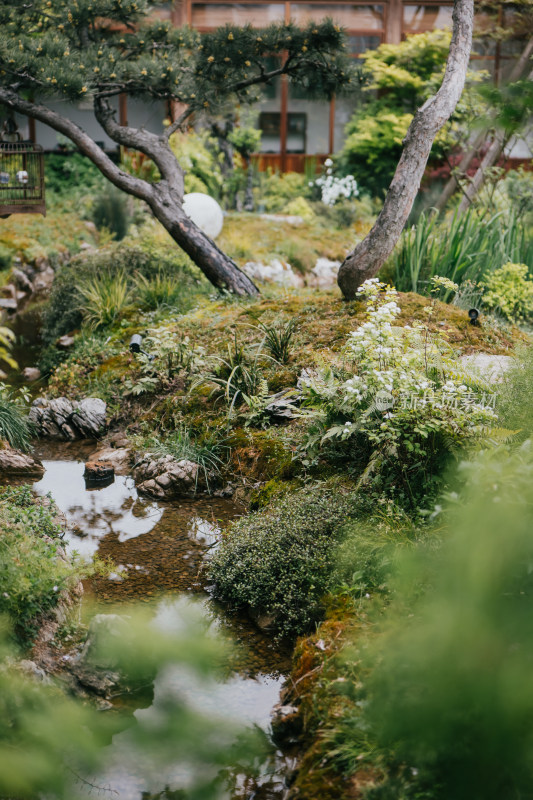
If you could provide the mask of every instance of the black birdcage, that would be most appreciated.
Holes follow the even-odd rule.
[[[44,162],[43,151],[40,146],[28,141],[23,141],[14,121],[10,119],[4,124],[0,139],[0,217],[6,217],[15,213],[39,213],[46,216],[44,176]]]

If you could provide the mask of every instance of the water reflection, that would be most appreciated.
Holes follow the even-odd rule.
[[[135,725],[148,726],[171,695],[187,705],[208,715],[246,722],[268,730],[271,709],[278,699],[284,673],[288,668],[288,654],[255,629],[246,617],[231,613],[213,603],[205,592],[206,582],[202,567],[206,551],[215,546],[223,526],[238,514],[238,509],[228,500],[205,498],[172,503],[162,503],[139,497],[131,477],[116,476],[113,484],[97,489],[87,488],[83,477],[84,463],[90,452],[76,453],[75,446],[61,445],[44,449],[41,454],[46,471],[44,477],[33,486],[41,494],[50,493],[67,518],[69,531],[66,538],[70,548],[88,556],[95,554],[113,561],[112,575],[94,578],[87,587],[99,602],[154,601],[154,625],[180,627],[195,594],[195,606],[200,609],[205,629],[212,634],[220,632],[232,638],[236,651],[228,663],[225,680],[205,682],[183,665],[168,667],[157,675],[154,684],[154,699],[149,708],[138,708],[134,711]],[[137,800],[158,795],[167,785],[174,787],[186,784],[187,766],[177,760],[171,771],[154,775],[153,765],[143,762],[128,744],[129,730],[116,735],[108,751],[108,765],[93,783],[104,786],[122,800]],[[233,797],[281,798],[285,791],[282,775],[283,761],[279,753],[266,764],[259,780],[237,774]],[[92,796],[77,786],[76,793],[83,797]]]
[[[64,460],[53,461],[45,460],[44,464],[46,471],[42,479],[34,484],[34,489],[41,495],[51,494],[57,505],[67,517],[68,531],[65,538],[70,548],[89,558],[97,552],[101,539],[108,534],[116,536],[120,542],[149,533],[163,516],[163,508],[156,503],[143,500],[138,497],[132,477],[115,476],[115,481],[109,486],[86,488],[84,477],[84,463]]]

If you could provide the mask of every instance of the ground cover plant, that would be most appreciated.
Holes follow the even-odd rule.
[[[415,505],[431,487],[445,467],[450,453],[487,435],[497,418],[491,406],[491,392],[487,385],[465,372],[457,362],[445,340],[427,330],[422,323],[395,329],[394,324],[400,312],[397,292],[372,279],[361,286],[358,295],[366,301],[366,321],[349,335],[345,348],[346,365],[342,368],[328,368],[306,382],[303,388],[305,405],[312,410],[312,424],[302,450],[308,462],[317,458],[320,452],[347,468],[352,464],[360,478],[360,485],[373,485],[381,491],[391,492],[401,503]],[[453,291],[458,288],[446,279],[434,278],[435,288]],[[328,455],[327,446],[334,446]],[[431,315],[433,309],[431,305],[427,309]]]
[[[58,511],[52,502],[44,504],[34,498],[29,485],[11,488],[3,488],[0,493],[0,582],[2,589],[0,596],[0,613],[8,617],[19,641],[26,644],[36,632],[43,616],[56,605],[61,593],[75,585],[86,570],[74,561],[69,564],[60,554],[63,530],[57,518]]]
[[[246,607],[280,636],[292,637],[307,631],[323,615],[322,600],[330,585],[335,546],[341,535],[342,524],[358,513],[356,498],[339,487],[315,484],[276,500],[264,510],[249,515],[233,524],[209,562],[209,574],[216,586],[215,592],[217,597],[237,607]]]

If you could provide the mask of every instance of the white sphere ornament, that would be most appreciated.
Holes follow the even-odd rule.
[[[183,209],[189,218],[210,238],[214,239],[222,232],[224,216],[222,209],[216,200],[206,194],[197,192],[185,194],[183,204]]]

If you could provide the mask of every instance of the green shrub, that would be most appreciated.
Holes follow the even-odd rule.
[[[261,175],[261,183],[257,200],[258,205],[263,204],[265,212],[274,213],[281,213],[289,201],[304,195],[307,187],[305,176],[298,173],[286,173],[282,175],[278,173],[270,171]]]
[[[128,196],[123,192],[114,188],[108,188],[105,192],[97,196],[94,200],[91,216],[94,223],[99,230],[106,230],[113,234],[117,241],[121,240],[126,236],[131,219]]]
[[[163,306],[172,307],[178,307],[182,313],[190,307],[191,299],[190,291],[187,292],[188,287],[181,281],[179,276],[159,271],[149,277],[139,274],[134,278],[134,287],[135,296],[141,307],[148,310],[155,310]]]
[[[68,564],[57,555],[60,544],[61,528],[54,520],[57,510],[53,504],[45,507],[41,501],[34,500],[29,486],[0,489],[0,585],[2,589],[0,596],[0,612],[9,616],[20,640],[25,641],[35,633],[38,618],[55,606],[61,591],[79,580],[79,571],[77,567]]]
[[[185,171],[185,193],[200,192],[208,194],[216,199],[220,199],[224,189],[224,182],[221,167],[221,163],[223,159],[215,139],[206,131],[190,131],[186,133],[176,132],[170,137],[170,145],[177,158]]]
[[[149,279],[159,274],[171,275],[181,284],[184,294],[186,290],[198,292],[200,287],[205,284],[187,257],[180,250],[161,246],[148,238],[140,244],[128,245],[124,243],[112,244],[94,253],[77,255],[57,271],[50,297],[43,311],[42,339],[45,345],[54,344],[59,336],[73,331],[80,327],[82,321],[80,285],[101,274],[110,275],[124,274],[130,282],[134,276],[141,275]]]
[[[102,174],[90,159],[78,152],[73,151],[65,153],[50,153],[45,155],[45,178],[47,191],[59,195],[68,195],[71,199],[73,194],[78,196],[81,192],[87,194],[102,190],[103,186],[111,187]]]
[[[315,217],[314,211],[310,203],[304,197],[297,197],[287,203],[287,204],[283,209],[283,214],[289,215],[300,216],[304,221],[309,222],[313,221]]]
[[[480,283],[485,289],[483,296],[483,304],[488,308],[499,312],[510,321],[515,322],[523,321],[531,317],[533,313],[533,281],[530,276],[527,265],[508,262],[488,275]]]
[[[341,537],[343,524],[356,514],[357,507],[354,495],[345,495],[338,489],[316,485],[275,500],[267,509],[249,515],[235,522],[224,536],[209,565],[209,575],[216,585],[216,596],[232,605],[251,609],[254,614],[267,616],[278,635],[291,636],[308,631],[324,612],[321,602],[331,585],[333,565],[335,561],[335,546]]]
[[[447,513],[447,533],[442,548],[413,553],[402,565],[396,586],[395,607],[385,620],[385,632],[373,648],[373,659],[364,658],[372,672],[363,704],[366,709],[365,729],[373,732],[379,753],[388,755],[388,776],[381,787],[369,793],[371,800],[400,800],[423,797],[435,800],[495,800],[529,796],[533,775],[531,719],[533,712],[533,692],[531,683],[533,595],[532,586],[533,541],[531,535],[533,520],[533,453],[529,442],[513,454],[506,450],[488,451],[462,467],[460,500]],[[423,575],[431,575],[431,580],[423,586]]]
[[[484,436],[496,418],[483,384],[465,374],[451,355],[443,339],[430,336],[426,328],[394,328],[393,324],[400,312],[395,291],[372,279],[363,284],[357,295],[367,303],[367,320],[349,335],[345,350],[345,366],[343,370],[330,368],[320,373],[304,387],[304,401],[311,410],[311,424],[300,453],[305,465],[315,465],[321,456],[360,476],[360,486],[374,485],[376,490],[388,493],[404,504],[415,505],[425,493],[433,491],[448,461],[462,447]],[[450,286],[449,280],[438,278],[439,285]]]
[[[0,271],[9,270],[12,265],[14,254],[14,250],[9,248],[4,245],[0,243]]]

